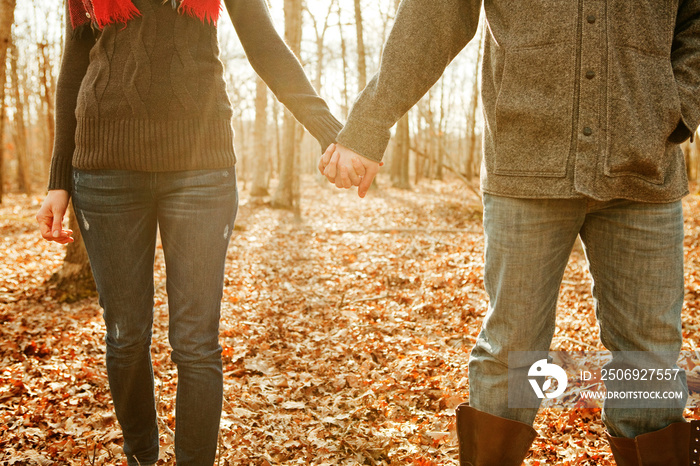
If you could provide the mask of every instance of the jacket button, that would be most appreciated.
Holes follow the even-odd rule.
[[[592,135],[593,132],[591,128],[589,127],[585,127],[584,126],[583,133],[585,136],[589,136]]]
[[[586,78],[589,79],[593,79],[596,75],[596,73],[592,70],[588,70],[585,75]]]
[[[587,16],[587,21],[590,25],[591,24],[595,23],[596,20],[596,16],[592,14]]]
[[[91,16],[89,12],[86,12],[85,14],[87,18],[91,18]]]

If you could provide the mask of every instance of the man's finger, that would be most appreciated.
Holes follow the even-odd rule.
[[[341,177],[343,184],[343,188],[348,189],[355,185],[352,180],[358,178],[354,171],[352,167],[342,166],[341,169]]]
[[[347,167],[341,165],[338,169],[338,175],[335,183],[337,188],[346,189],[352,186],[351,185]]]
[[[364,165],[358,157],[353,156],[351,159],[352,166],[359,177],[363,177],[366,173],[366,169]]]
[[[349,173],[349,180],[351,184],[351,186],[359,186],[360,183],[362,179],[362,176],[357,173],[356,170],[349,170],[348,175]]]
[[[364,198],[370,187],[375,176],[377,171],[370,169],[366,173],[358,187],[358,194],[360,198]]]
[[[357,156],[353,156],[351,159],[351,164],[352,162],[353,167],[359,176],[364,176],[366,172],[366,168],[364,164],[362,162]]]

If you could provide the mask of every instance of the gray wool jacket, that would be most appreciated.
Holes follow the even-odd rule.
[[[484,116],[482,191],[497,195],[526,198],[571,198],[585,196],[601,200],[620,198],[649,202],[670,202],[688,193],[684,159],[679,144],[688,138],[700,123],[700,0],[483,0],[486,34],[482,74],[482,97]],[[356,100],[344,129],[338,136],[338,142],[371,159],[380,162],[389,140],[391,126],[433,86],[451,61],[475,34],[482,5],[481,0],[403,0],[384,50],[379,71]]]

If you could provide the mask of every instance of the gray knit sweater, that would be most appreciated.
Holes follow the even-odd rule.
[[[71,167],[83,169],[117,169],[151,171],[166,171],[231,167],[235,162],[233,143],[232,108],[226,92],[223,66],[220,62],[216,28],[189,16],[181,15],[160,0],[133,0],[141,15],[127,23],[107,26],[95,36],[74,35],[68,20],[64,54],[58,81],[56,113],[57,125],[49,188],[71,190]],[[264,0],[225,0],[225,5],[249,60],[255,69],[279,99],[325,148],[333,142],[342,125],[333,117],[324,101],[318,97],[297,60],[275,31]]]
[[[688,192],[684,161],[679,145],[700,123],[700,0],[569,0],[484,0],[486,32],[482,77],[482,99],[485,119],[482,191],[498,195],[528,198],[567,198],[587,196],[602,200],[621,198],[650,202],[664,202],[678,199]],[[476,0],[403,0],[382,55],[380,69],[356,101],[337,141],[371,159],[381,161],[392,126],[426,92],[475,33],[482,1]]]

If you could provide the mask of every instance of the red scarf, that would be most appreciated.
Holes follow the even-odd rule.
[[[100,29],[110,24],[117,23],[124,23],[141,14],[130,0],[68,0],[71,23],[74,30],[86,24],[93,23]],[[201,21],[216,25],[221,11],[221,0],[178,0],[178,12],[197,18]]]

